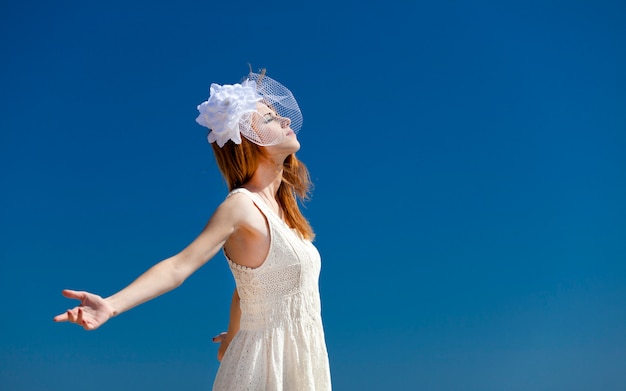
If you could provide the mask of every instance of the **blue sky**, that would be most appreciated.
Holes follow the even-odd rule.
[[[0,177],[2,181],[0,232],[0,389],[15,391],[59,390],[74,387],[103,390],[209,389],[218,364],[211,337],[226,327],[233,278],[220,254],[175,291],[120,316],[93,333],[50,320],[72,304],[59,294],[62,288],[85,289],[107,296],[126,285],[152,264],[181,250],[201,229],[226,192],[202,128],[195,123],[196,105],[208,97],[209,84],[239,82],[251,63],[292,89],[305,115],[299,156],[309,166],[316,188],[304,211],[314,226],[323,263],[320,285],[333,381],[336,390],[622,390],[626,380],[626,74],[626,6],[618,1],[271,2],[113,2],[5,2],[0,5]]]

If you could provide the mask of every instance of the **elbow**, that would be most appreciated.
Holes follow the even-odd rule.
[[[164,265],[167,269],[167,273],[173,288],[176,288],[183,284],[184,282],[203,262],[200,261],[199,257],[188,251],[184,251],[164,261]]]
[[[179,258],[177,261],[171,262],[170,266],[169,275],[171,280],[172,288],[177,288],[182,285],[192,272],[188,266],[188,262],[182,262]]]
[[[184,283],[185,279],[177,276],[173,276],[171,282],[171,289],[175,289],[179,287]]]
[[[171,279],[171,283],[172,289],[175,289],[181,286],[184,282],[188,276],[184,271],[179,268],[174,268],[174,269],[170,275]]]

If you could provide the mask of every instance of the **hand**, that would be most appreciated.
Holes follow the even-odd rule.
[[[214,337],[212,339],[214,343],[218,343],[220,344],[217,357],[218,361],[221,361],[233,337],[229,337],[228,333],[227,332],[223,332],[218,335]]]
[[[114,310],[103,298],[97,295],[86,292],[69,290],[63,290],[62,294],[68,298],[80,300],[80,304],[76,307],[54,317],[54,322],[63,322],[67,321],[78,324],[86,330],[94,330],[104,323],[114,315]]]

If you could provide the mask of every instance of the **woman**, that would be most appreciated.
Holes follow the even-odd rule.
[[[296,198],[305,199],[310,183],[307,168],[294,156],[300,145],[295,134],[301,126],[302,118],[298,105],[290,91],[263,73],[250,73],[244,83],[231,85],[212,85],[209,99],[197,107],[200,112],[197,122],[209,128],[208,140],[212,145],[218,165],[228,184],[230,193],[216,210],[199,236],[181,252],[155,265],[127,287],[107,298],[86,292],[63,290],[64,297],[81,300],[78,306],[54,318],[56,322],[69,321],[93,331],[112,317],[177,287],[190,275],[222,249],[238,286],[233,295],[228,331],[213,339],[221,345],[217,356],[221,363],[213,386],[213,390],[331,390],[330,375],[321,319],[318,284],[320,257],[312,242],[314,232],[299,210]]]

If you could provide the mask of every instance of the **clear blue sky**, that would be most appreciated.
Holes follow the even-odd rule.
[[[316,188],[305,210],[315,229],[323,261],[321,284],[323,312],[335,390],[531,391],[624,390],[626,377],[626,4],[621,1],[404,1],[366,2],[114,1],[4,2],[0,5],[0,210],[0,389],[8,391],[58,391],[76,387],[93,391],[209,389],[218,365],[211,337],[226,327],[233,278],[220,254],[177,290],[117,318],[93,333],[51,319],[73,304],[60,295],[61,288],[88,289],[105,296],[125,286],[150,265],[181,250],[197,234],[226,193],[203,128],[195,123],[196,105],[208,98],[209,84],[240,82],[250,63],[291,88],[304,113],[300,156],[309,166]]]

